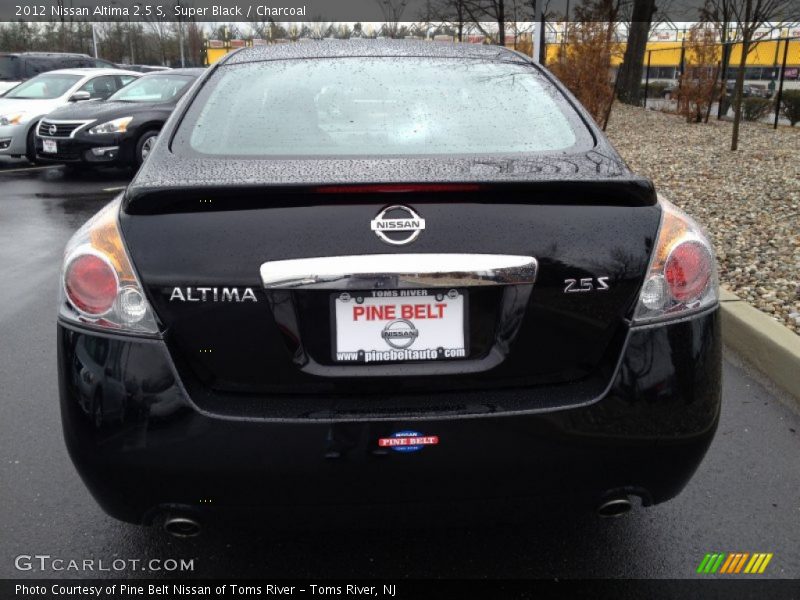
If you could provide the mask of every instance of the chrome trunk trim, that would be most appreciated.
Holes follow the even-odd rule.
[[[528,256],[485,254],[383,254],[319,257],[265,262],[259,267],[263,284],[266,289],[374,289],[447,288],[473,286],[534,284],[538,265],[535,258]]]

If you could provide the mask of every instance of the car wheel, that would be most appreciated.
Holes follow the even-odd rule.
[[[136,158],[137,166],[140,166],[152,150],[153,147],[157,139],[159,132],[158,130],[148,130],[139,139],[136,146]]]
[[[38,122],[33,124],[29,130],[27,135],[26,146],[26,151],[25,156],[28,161],[35,164],[37,162],[36,158],[35,135],[35,131],[38,126]]]

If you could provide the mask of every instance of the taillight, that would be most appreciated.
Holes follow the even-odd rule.
[[[699,242],[693,241],[686,241],[673,248],[666,262],[664,270],[665,277],[670,293],[675,300],[686,303],[699,298],[705,290],[710,280],[713,267],[713,259],[708,248]]]
[[[124,333],[155,334],[159,332],[155,317],[124,247],[117,221],[120,203],[119,198],[102,209],[73,236],[67,245],[62,273],[62,281],[59,314],[63,320]]]
[[[670,318],[677,318],[712,307],[718,302],[718,284],[713,249],[708,239],[696,222],[669,202],[661,200],[662,220],[653,258],[643,286],[634,316],[634,322],[644,322]]]
[[[99,255],[92,253],[84,253],[73,257],[65,267],[64,284],[67,300],[77,309],[84,314],[95,317],[102,316],[111,310],[118,293],[119,286],[115,270],[108,260]]]

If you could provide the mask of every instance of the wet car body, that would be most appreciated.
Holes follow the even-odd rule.
[[[711,442],[719,418],[721,354],[713,259],[701,233],[658,198],[650,182],[632,174],[588,116],[556,81],[522,56],[501,48],[357,41],[346,43],[308,43],[235,53],[207,73],[164,128],[160,142],[125,193],[82,230],[68,248],[58,335],[61,404],[66,442],[76,467],[102,507],[116,518],[145,524],[166,510],[201,518],[213,510],[248,507],[279,519],[287,511],[342,506],[442,505],[461,508],[491,501],[534,507],[551,503],[593,508],[638,495],[645,505],[666,501],[684,488]],[[364,61],[409,60],[409,72],[428,64],[503,71],[535,76],[558,103],[576,135],[569,151],[336,156],[336,150],[311,156],[214,155],[228,127],[204,153],[196,124],[236,68],[292,68],[292,61],[348,61],[352,56]],[[111,356],[128,357],[115,369],[131,391],[122,423],[98,422],[83,411],[75,378],[77,349],[93,336],[109,340]],[[75,310],[70,281],[84,259],[87,273],[105,261],[116,268],[115,307],[101,317]],[[701,249],[708,268],[701,291],[684,302],[658,296],[681,249]],[[444,314],[456,314],[445,337],[459,340],[449,357],[441,346],[422,358],[393,358],[424,339]],[[355,83],[335,95],[331,115],[347,114],[351,95],[357,110],[390,111]],[[362,334],[383,351],[341,351]],[[116,312],[126,292],[136,326]],[[238,148],[247,148],[251,121],[243,132],[230,132]],[[377,337],[360,318],[370,314],[382,322]],[[401,231],[380,230],[396,220]]]
[[[132,88],[123,89],[104,101],[84,103],[62,107],[52,112],[40,121],[36,133],[36,161],[94,166],[138,166],[142,162],[164,124],[183,95],[190,88],[192,82],[205,70],[201,69],[171,69],[166,71],[143,75],[137,82],[137,89],[142,88],[162,80],[187,82],[179,89],[166,89],[163,98],[149,98],[144,93],[137,97],[122,99]],[[114,123],[121,120],[129,120],[124,126],[108,132],[98,132],[95,128],[107,123]]]

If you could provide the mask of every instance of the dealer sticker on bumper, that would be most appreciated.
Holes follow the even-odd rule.
[[[425,446],[438,445],[439,441],[439,437],[434,435],[424,435],[416,431],[401,431],[391,435],[390,437],[380,438],[377,445],[382,448],[389,448],[398,452],[415,452],[420,450]]]
[[[340,293],[334,298],[335,316],[335,360],[342,362],[384,362],[423,361],[466,358],[465,335],[465,295],[455,289],[432,292],[425,290],[376,290],[357,295],[349,293]]]

